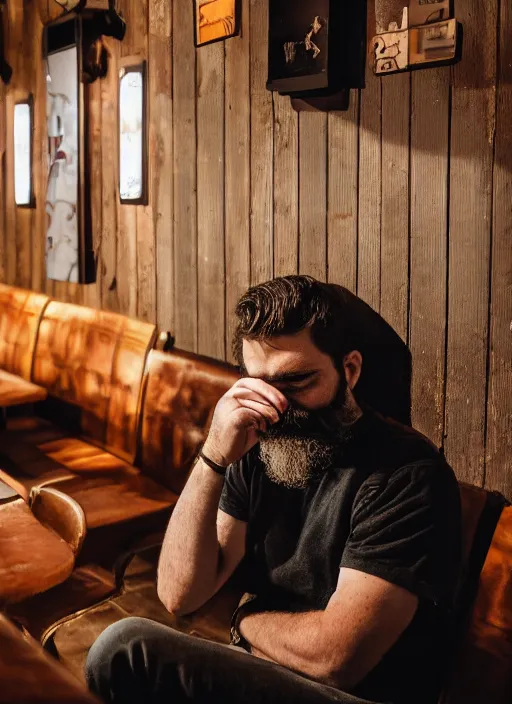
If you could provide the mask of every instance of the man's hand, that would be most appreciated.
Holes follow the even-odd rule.
[[[269,423],[276,423],[288,406],[288,402],[285,396],[275,388],[262,380],[254,378],[243,378],[236,382],[233,386],[219,401],[216,407],[207,439],[203,448],[205,454],[215,462],[223,466],[227,466],[243,457],[258,441],[257,431],[265,432]]]

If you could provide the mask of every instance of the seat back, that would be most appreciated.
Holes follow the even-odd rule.
[[[454,665],[441,699],[442,704],[479,704],[486,701],[495,704],[509,704],[512,691],[512,507],[506,506],[501,510],[504,500],[478,488],[461,485],[463,524],[463,544],[465,556],[465,579],[475,580],[475,586],[469,585],[469,613],[463,613],[464,621],[462,635],[455,654]]]
[[[71,548],[75,556],[79,553],[86,535],[86,521],[84,512],[80,505],[71,497],[56,489],[48,486],[44,487],[34,487],[31,491],[29,497],[29,505],[33,514],[41,524],[50,529],[62,538]]]
[[[51,301],[46,308],[40,324],[33,366],[33,381],[46,388],[52,396],[81,408],[81,427],[83,435],[128,462],[133,462],[136,454],[142,380],[147,355],[156,340],[156,329],[154,325],[138,321],[113,313],[55,301]]]
[[[233,384],[239,377],[235,367],[215,360],[178,350],[167,353],[152,350],[149,356],[142,415],[141,441],[139,463],[144,472],[176,493],[180,493],[185,483],[195,457],[206,436],[217,401]]]
[[[0,284],[0,368],[30,381],[31,376],[34,352],[40,319],[49,300],[47,296],[35,292]]]

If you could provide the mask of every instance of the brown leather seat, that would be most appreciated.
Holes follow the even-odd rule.
[[[217,402],[239,377],[235,367],[212,359],[176,349],[169,353],[152,350],[149,356],[142,417],[140,465],[144,473],[177,494],[183,489],[193,462],[205,438]]]
[[[0,368],[6,371],[19,376],[26,380],[31,381],[33,358],[39,324],[49,298],[45,295],[14,287],[0,284]]]
[[[469,616],[469,621],[456,655],[454,667],[442,698],[443,704],[480,704],[485,701],[494,704],[509,704],[512,697],[512,506],[506,506],[502,511],[494,531],[476,587],[476,593]]]
[[[37,642],[22,635],[4,616],[0,615],[0,704],[99,704],[99,700],[94,697],[60,664],[45,652]]]
[[[34,496],[32,503],[33,512],[21,498],[0,505],[0,604],[16,603],[53,587],[63,582],[71,575],[75,562],[75,557],[85,535],[85,523],[81,511],[70,498],[56,492],[51,492],[51,497]]]
[[[171,510],[178,498],[176,492],[181,491],[207,430],[217,401],[236,379],[237,375],[233,367],[183,352],[164,353],[153,350],[149,356],[145,388],[142,423],[142,444],[138,468],[128,464],[111,454],[75,438],[53,436],[50,428],[35,424],[19,423],[17,432],[38,441],[37,451],[53,466],[55,473],[61,468],[71,473],[71,477],[50,484],[72,497],[84,510],[89,531],[96,528],[110,545],[115,544],[115,527],[122,527],[125,544],[139,536],[151,526],[151,531],[158,531],[161,539]],[[116,590],[115,582],[108,572],[97,573],[89,563],[86,570],[75,570],[71,578],[51,593],[43,595],[10,612],[33,634],[42,638],[51,630],[51,624],[104,598]],[[127,522],[134,527],[129,534]],[[140,518],[147,519],[141,527]]]
[[[40,324],[33,365],[33,382],[47,388],[52,396],[79,407],[81,411],[81,431],[84,437],[130,463],[135,460],[143,373],[148,352],[156,341],[156,326],[112,313],[79,306],[51,301],[47,306]]]
[[[66,481],[60,488],[82,504],[89,528],[108,525],[170,509],[176,501],[174,494],[157,485],[131,466],[136,456],[140,413],[142,381],[148,351],[157,339],[155,326],[130,319],[120,315],[52,301],[47,306],[41,321],[35,353],[33,377],[36,382],[46,387],[51,396],[80,409],[80,437],[74,437],[52,425],[33,418],[11,423],[1,437],[0,478],[15,488],[26,498],[33,487]]]

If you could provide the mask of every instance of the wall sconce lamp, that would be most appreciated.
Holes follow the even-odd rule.
[[[119,194],[121,203],[134,205],[147,204],[147,79],[147,63],[136,57],[126,57],[120,61],[119,78]]]
[[[16,103],[14,107],[14,180],[15,204],[19,207],[35,207],[33,190],[32,171],[33,137],[33,106],[32,95],[27,100]]]

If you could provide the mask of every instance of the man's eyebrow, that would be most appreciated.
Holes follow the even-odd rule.
[[[319,370],[313,369],[311,370],[291,371],[273,375],[265,376],[261,377],[262,380],[268,383],[272,383],[288,381],[297,381],[304,380],[316,373]]]

